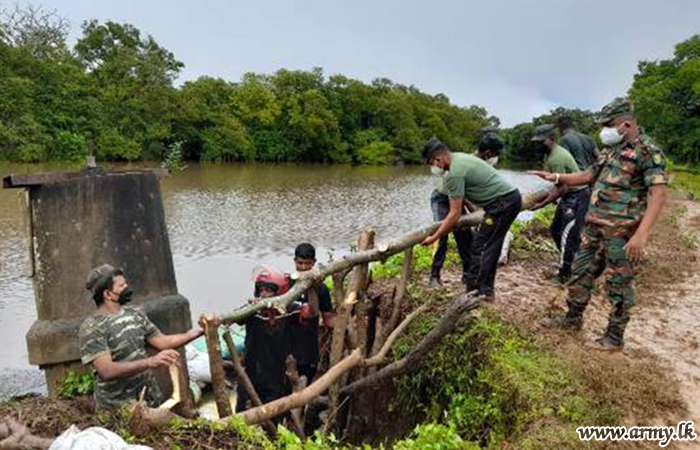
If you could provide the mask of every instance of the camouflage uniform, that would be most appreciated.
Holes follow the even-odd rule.
[[[79,337],[82,364],[89,364],[102,356],[109,354],[114,362],[134,361],[147,358],[146,347],[146,340],[158,335],[160,331],[147,317],[144,313],[129,307],[125,307],[118,313],[114,315],[96,315],[86,318],[80,328]],[[158,385],[149,369],[135,375],[107,381],[100,379],[98,374],[95,389],[95,399],[98,407],[118,407],[126,403],[138,400],[142,390],[146,387],[145,399],[150,406],[158,406],[162,400]]]
[[[606,282],[606,294],[613,307],[606,335],[621,344],[625,328],[630,318],[629,311],[635,304],[635,291],[634,287],[635,273],[634,265],[628,258],[624,247],[636,230],[645,212],[649,186],[668,184],[663,152],[655,146],[647,136],[642,135],[633,143],[624,142],[604,151],[598,161],[588,169],[593,174],[594,184],[581,247],[575,258],[572,277],[569,283],[568,304],[571,316],[580,317],[589,302],[594,281],[608,267],[609,273]],[[618,99],[603,110],[604,119],[618,117],[631,111],[630,103],[622,99]]]

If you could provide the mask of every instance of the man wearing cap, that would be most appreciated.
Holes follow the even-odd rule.
[[[550,227],[550,233],[561,254],[558,272],[551,281],[560,284],[565,284],[571,276],[572,264],[580,245],[580,234],[584,223],[591,192],[589,186],[583,185],[570,187],[558,182],[548,193],[544,199],[530,208],[534,211],[558,200],[558,203],[554,218]],[[533,144],[543,146],[547,153],[543,165],[545,172],[567,174],[579,172],[579,168],[572,155],[555,141],[555,129],[553,125],[545,124],[537,127],[532,140]]]
[[[572,155],[581,171],[587,170],[599,158],[600,153],[594,140],[589,136],[576,131],[573,127],[573,119],[569,116],[560,116],[557,121],[557,126],[560,132],[559,145],[567,150]]]
[[[481,130],[483,134],[477,146],[478,149],[477,156],[492,166],[496,166],[500,156],[505,146],[505,142],[503,140],[497,133],[497,129],[494,127],[485,127]]]
[[[594,184],[581,247],[574,261],[573,274],[569,283],[568,310],[567,315],[554,318],[550,321],[551,325],[580,330],[584,311],[590,299],[594,281],[607,267],[606,293],[612,307],[605,335],[594,342],[594,347],[605,350],[620,350],[624,344],[624,332],[630,317],[629,311],[635,304],[634,287],[635,272],[633,263],[640,259],[654,224],[665,201],[668,178],[665,172],[665,158],[663,152],[655,146],[647,136],[643,135],[634,117],[632,103],[626,98],[617,98],[602,109],[599,122],[604,126],[600,133],[601,140],[607,147],[597,162],[586,171],[570,174],[533,172],[543,179],[568,186]]]
[[[97,306],[96,312],[84,320],[80,327],[79,338],[82,364],[91,364],[97,376],[94,395],[97,407],[119,407],[130,402],[136,401],[145,387],[145,399],[150,406],[157,406],[162,402],[161,393],[150,369],[158,367],[167,367],[177,362],[179,353],[175,350],[202,335],[204,331],[193,329],[186,333],[174,335],[164,335],[140,310],[123,306],[130,301],[133,292],[127,283],[123,271],[106,264],[92,270],[88,276],[86,286]],[[156,355],[149,357],[146,351],[147,344],[159,351]]]
[[[470,202],[484,209],[484,217],[475,234],[470,249],[470,260],[466,283],[468,292],[475,290],[482,301],[493,301],[495,297],[494,286],[498,261],[506,234],[520,211],[522,203],[520,192],[512,186],[491,166],[476,156],[463,153],[453,153],[446,145],[436,138],[432,138],[423,147],[423,157],[427,164],[447,171],[444,180],[444,189],[449,199],[449,212],[438,230],[421,243],[427,247],[454,229],[461,215],[465,200]]]

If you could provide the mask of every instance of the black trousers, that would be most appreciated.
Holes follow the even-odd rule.
[[[555,243],[561,254],[559,269],[559,275],[567,277],[571,275],[572,266],[574,258],[580,247],[581,241],[581,232],[583,228],[590,200],[591,192],[591,188],[587,188],[577,191],[569,192],[560,199],[550,229],[551,235]]]
[[[459,255],[462,263],[463,275],[463,281],[466,279],[469,268],[470,252],[469,254],[472,241],[472,233],[470,229],[459,229],[452,232],[456,242]],[[449,235],[445,235],[440,238],[438,242],[438,246],[434,254],[431,269],[431,277],[439,278],[443,266],[446,259]],[[443,221],[449,212],[449,197],[435,190],[431,195],[431,207],[433,214],[434,221]]]
[[[516,190],[511,193],[505,195],[484,206],[484,218],[473,238],[470,255],[470,266],[467,278],[467,291],[478,290],[478,295],[493,295],[498,262],[506,235],[522,208],[522,199],[520,191]]]

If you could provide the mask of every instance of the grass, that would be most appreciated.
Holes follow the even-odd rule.
[[[570,361],[556,357],[542,347],[542,343],[531,339],[493,315],[487,313],[462,325],[459,331],[449,336],[416,373],[401,378],[397,384],[399,408],[405,411],[419,411],[418,420],[424,423],[440,423],[454,431],[466,442],[485,448],[501,448],[505,445],[521,448],[587,448],[578,440],[575,430],[579,425],[614,425],[620,422],[621,413],[615,404],[592,391],[573,369]],[[425,317],[414,324],[395,349],[394,357],[401,357],[436,321],[436,317]]]
[[[671,174],[671,187],[684,193],[687,198],[692,199],[700,199],[700,168],[687,166],[677,165],[672,163],[668,165],[668,169]]]

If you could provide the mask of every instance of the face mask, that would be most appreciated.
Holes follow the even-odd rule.
[[[445,170],[439,167],[435,166],[431,166],[430,169],[431,173],[436,176],[442,176],[445,174]]]
[[[494,166],[498,163],[499,159],[498,155],[494,157],[488,158],[485,162],[491,166],[493,167]]]
[[[608,146],[618,144],[623,140],[623,136],[618,132],[617,128],[613,127],[604,127],[600,133],[600,138],[603,144]]]
[[[124,305],[132,301],[133,291],[130,287],[128,287],[120,294],[119,295],[118,302],[120,305]]]

